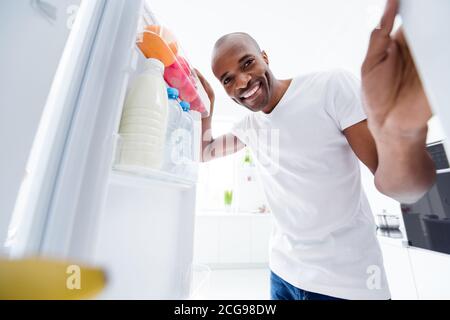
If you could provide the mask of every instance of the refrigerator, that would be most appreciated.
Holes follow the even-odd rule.
[[[84,0],[80,3],[50,91],[31,152],[28,170],[30,175],[22,183],[8,235],[7,252],[13,258],[35,255],[68,260],[101,267],[107,272],[108,284],[99,299],[189,299],[191,292],[195,207],[198,157],[176,174],[155,170],[129,171],[116,168],[114,163],[118,142],[118,131],[127,90],[135,77],[143,71],[145,58],[136,46],[136,39],[143,26],[158,23],[149,6],[144,0]],[[57,1],[35,1],[34,5],[45,15],[65,14],[65,7],[61,8]],[[194,120],[192,130],[194,137],[193,154],[200,156],[201,114],[191,111]]]

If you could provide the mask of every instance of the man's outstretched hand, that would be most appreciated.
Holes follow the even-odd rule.
[[[369,126],[374,136],[384,135],[402,138],[412,137],[422,134],[427,128],[427,123],[432,115],[431,110],[402,29],[391,35],[398,9],[398,0],[388,0],[384,14],[379,27],[372,32],[368,52],[362,67],[362,81],[366,112],[368,116]]]
[[[399,6],[397,0],[388,0],[381,22],[379,27],[372,32],[368,52],[362,67],[362,81],[364,104],[368,119],[368,125],[375,141],[378,160],[378,166],[375,172],[375,184],[379,191],[403,203],[412,203],[420,199],[432,186],[435,180],[436,170],[433,162],[426,149],[427,123],[431,116],[431,109],[408,46],[402,29],[391,35]]]

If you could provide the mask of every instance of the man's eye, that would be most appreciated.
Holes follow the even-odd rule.
[[[229,80],[231,79],[227,78],[225,80],[224,78],[223,84],[226,85],[231,81]]]
[[[244,64],[244,68],[246,68],[250,66],[253,62],[255,60],[251,59],[249,60]]]

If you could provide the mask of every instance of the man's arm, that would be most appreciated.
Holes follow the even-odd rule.
[[[436,176],[436,170],[433,162],[425,147],[426,143],[426,130],[412,137],[408,137],[387,135],[379,135],[376,140],[379,165],[375,175],[375,184],[378,190],[387,195],[403,203],[413,203],[420,199],[434,184]]]
[[[369,129],[366,120],[344,130],[344,134],[353,150],[357,156],[372,172],[375,176],[375,185],[380,192],[403,203],[415,202],[427,191],[434,181],[435,171],[434,166],[428,154],[425,150],[425,141],[413,142],[400,139],[395,139],[387,143],[382,143],[378,146]]]
[[[212,124],[212,118],[215,100],[215,95],[211,86],[199,71],[195,70],[203,87],[207,93],[211,103],[211,108],[209,117],[202,119],[202,139],[201,143],[202,149],[202,153],[201,158],[203,163],[217,158],[224,157],[235,153],[243,149],[246,146],[236,136],[230,133],[220,136],[214,139],[212,135],[211,122]]]
[[[420,199],[434,184],[436,174],[434,164],[426,149],[427,123],[431,116],[431,110],[412,57],[401,28],[393,37],[391,34],[398,8],[398,0],[388,0],[385,12],[379,27],[373,31],[367,55],[362,67],[362,80],[364,99],[364,105],[368,118],[368,126],[373,136],[378,154],[378,166],[375,173],[375,184],[381,192],[403,203],[411,203]]]
[[[378,155],[376,146],[375,141],[369,129],[368,128],[367,121],[363,121],[344,130],[343,132],[349,144],[356,155],[361,162],[362,162],[375,176],[378,168]]]

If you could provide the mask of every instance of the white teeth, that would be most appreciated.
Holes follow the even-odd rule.
[[[257,92],[260,87],[260,84],[259,84],[251,90],[246,93],[241,97],[245,99],[246,99],[252,96]]]

